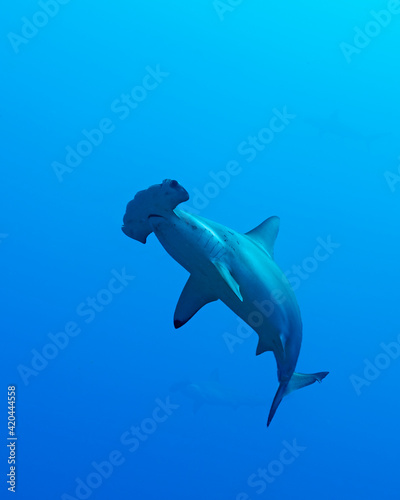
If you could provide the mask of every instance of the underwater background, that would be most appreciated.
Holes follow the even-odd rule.
[[[27,500],[212,499],[399,499],[400,345],[399,294],[400,113],[398,60],[400,1],[360,0],[349,2],[273,2],[260,0],[108,2],[103,1],[25,0],[4,6],[1,18],[0,190],[1,342],[1,497]],[[221,301],[208,305],[178,332],[173,327],[173,313],[188,273],[170,258],[152,234],[145,246],[126,237],[120,229],[127,202],[139,191],[168,178],[180,181],[192,198],[181,207],[245,233],[273,214],[282,218],[274,258],[292,281],[302,312],[304,335],[297,371],[304,372],[330,371],[324,381],[284,399],[270,427],[266,428],[268,412],[278,385],[274,355],[255,356],[257,338]],[[16,386],[16,494],[8,491],[10,479],[7,387]]]

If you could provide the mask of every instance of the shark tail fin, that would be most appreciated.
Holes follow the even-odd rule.
[[[318,372],[320,373],[308,374],[294,373],[289,381],[285,381],[280,383],[279,387],[276,394],[271,407],[268,419],[267,427],[269,426],[283,398],[287,395],[294,391],[302,388],[312,384],[316,382],[321,382],[330,372]]]

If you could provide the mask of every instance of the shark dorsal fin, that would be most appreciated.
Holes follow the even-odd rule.
[[[271,257],[274,258],[274,244],[276,240],[279,230],[280,224],[280,220],[278,216],[274,216],[269,218],[262,223],[254,229],[245,234],[259,245],[264,248]]]

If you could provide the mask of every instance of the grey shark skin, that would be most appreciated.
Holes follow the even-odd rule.
[[[219,406],[223,406],[235,409],[243,406],[252,407],[265,406],[265,401],[261,398],[246,394],[242,394],[232,389],[221,384],[219,380],[219,376],[216,370],[208,381],[196,383],[187,381],[174,384],[171,388],[172,392],[180,392],[185,396],[193,401],[193,411],[196,412],[204,405]]]
[[[121,230],[132,239],[145,243],[148,235],[153,232],[167,252],[191,274],[178,301],[174,317],[174,326],[179,329],[206,304],[219,299],[258,333],[259,339],[256,355],[272,350],[277,363],[279,386],[270,410],[267,426],[269,425],[283,397],[293,391],[323,380],[329,373],[301,374],[295,372],[302,339],[302,324],[300,312],[295,295],[285,275],[275,262],[273,256],[273,246],[279,230],[279,217],[271,217],[250,232],[242,234],[210,220],[176,209],[177,205],[190,199],[188,193],[177,181],[168,179],[139,193],[128,203]],[[265,312],[265,304],[274,305]]]

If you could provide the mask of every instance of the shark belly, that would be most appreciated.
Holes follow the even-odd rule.
[[[177,212],[180,216],[176,216],[171,219],[157,220],[153,222],[154,232],[160,242],[169,255],[192,275],[196,275],[200,276],[205,280],[217,279],[217,272],[212,262],[225,258],[226,250],[219,236],[210,228],[193,218],[190,214],[182,212]]]
[[[257,355],[270,350],[274,353],[278,368],[278,380],[289,379],[294,371],[301,346],[302,330],[300,313],[294,293],[285,275],[269,255],[239,234],[223,226],[217,225],[211,226],[199,218],[185,212],[178,211],[172,219],[156,219],[151,221],[156,236],[167,252],[199,282],[206,288],[212,289],[215,299],[219,299],[257,333],[259,337]],[[221,277],[214,264],[222,260],[229,265],[230,273],[238,284],[242,300],[238,297]]]

